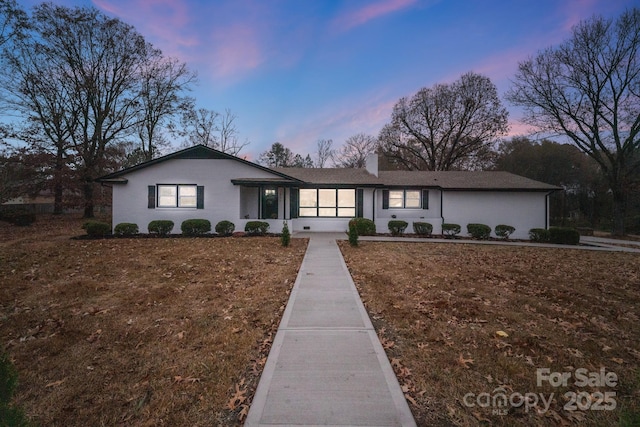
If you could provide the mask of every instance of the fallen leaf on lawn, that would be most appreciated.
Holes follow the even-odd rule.
[[[238,414],[238,420],[242,422],[245,420],[248,415],[249,409],[250,408],[249,405],[243,404],[242,407],[241,411]]]
[[[457,360],[459,364],[463,366],[463,367],[467,369],[471,368],[467,365],[475,363],[474,362],[473,358],[465,359],[462,354],[461,353],[458,360]]]
[[[624,360],[620,358],[612,358],[610,359],[616,363],[621,364],[625,363],[624,362]]]
[[[245,395],[247,390],[244,388],[241,389],[237,383],[235,386],[235,393],[229,401],[227,405],[228,408],[233,411],[234,410],[244,403],[247,399]]]
[[[572,355],[579,358],[583,358],[584,357],[583,353],[579,350],[574,348],[567,348],[567,351]]]
[[[60,380],[52,382],[46,385],[45,384],[45,388],[49,388],[58,386],[62,384],[66,379],[67,378]]]
[[[509,336],[507,333],[501,330],[498,331],[497,330],[495,334],[500,337],[505,338]]]
[[[183,339],[184,337],[184,331],[182,331],[178,333],[177,336],[178,339]]]
[[[176,383],[180,383],[184,382],[187,383],[191,383],[200,382],[200,378],[190,377],[183,378],[182,376],[174,376],[174,382]]]
[[[410,394],[405,394],[405,399],[410,402],[415,406],[417,407],[418,405],[414,398],[409,395]]]
[[[243,330],[240,328],[234,328],[232,329],[232,333],[235,333],[233,334],[241,332]]]

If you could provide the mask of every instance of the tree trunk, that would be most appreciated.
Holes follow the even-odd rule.
[[[64,164],[63,152],[59,149],[56,154],[55,172],[54,181],[54,214],[63,214],[63,191],[64,187],[62,181],[63,180]]]
[[[94,213],[93,182],[90,180],[86,180],[83,185],[84,205],[84,218],[94,218]]]
[[[624,219],[625,221],[627,194],[622,190],[617,190],[613,189],[613,214],[612,235],[617,236],[622,236],[625,234]]]

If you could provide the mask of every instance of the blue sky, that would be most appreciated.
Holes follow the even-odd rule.
[[[632,0],[516,0],[506,1],[476,0],[346,0],[340,1],[292,0],[53,0],[55,4],[93,6],[132,25],[147,39],[167,55],[181,59],[197,72],[199,83],[193,90],[198,106],[219,111],[229,108],[237,115],[241,140],[247,138],[252,143],[241,153],[253,158],[277,141],[302,154],[313,153],[317,139],[334,139],[334,145],[340,145],[351,135],[362,132],[376,136],[389,119],[393,105],[401,96],[410,96],[421,88],[452,81],[469,70],[488,76],[497,86],[501,96],[505,93],[520,61],[546,47],[557,44],[567,38],[573,25],[596,14],[614,18],[638,3]],[[528,130],[518,122],[519,112],[505,102],[510,111],[511,134],[525,134]],[[22,0],[26,8],[40,1]]]

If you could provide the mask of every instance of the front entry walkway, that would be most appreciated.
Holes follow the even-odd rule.
[[[415,422],[390,364],[367,314],[335,241],[335,235],[317,234],[312,236],[253,400],[245,426],[321,425],[330,426],[415,426]]]

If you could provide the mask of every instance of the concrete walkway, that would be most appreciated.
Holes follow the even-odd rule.
[[[245,426],[348,426],[416,426],[415,422],[397,380],[359,296],[336,243],[337,234],[322,233],[312,235],[304,258],[252,403]]]

